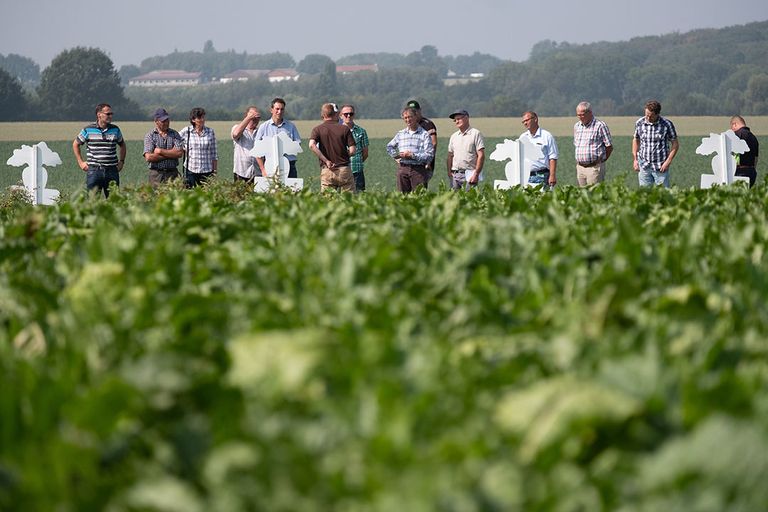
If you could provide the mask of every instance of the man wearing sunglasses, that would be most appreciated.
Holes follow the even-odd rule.
[[[235,182],[241,181],[252,182],[256,176],[267,176],[262,171],[258,165],[255,157],[251,156],[249,153],[253,148],[258,126],[261,119],[261,115],[259,109],[254,106],[249,106],[242,121],[232,127],[231,134],[234,144],[234,161],[233,178]]]
[[[346,104],[341,107],[341,120],[351,131],[355,143],[356,151],[350,158],[350,166],[352,170],[355,182],[355,192],[361,192],[365,190],[364,162],[368,157],[368,152],[369,140],[366,130],[354,122],[354,118],[356,113],[354,105]]]
[[[123,136],[119,128],[111,122],[113,118],[113,110],[109,104],[100,103],[95,110],[97,120],[83,128],[73,142],[72,148],[79,167],[86,173],[86,186],[89,191],[96,188],[102,191],[106,198],[109,194],[109,184],[113,182],[119,187],[119,172],[123,169],[127,151]],[[84,162],[81,153],[81,148],[83,144],[87,145],[87,158]],[[120,146],[120,154],[118,159],[117,146]]]

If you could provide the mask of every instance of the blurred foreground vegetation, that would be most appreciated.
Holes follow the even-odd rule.
[[[566,186],[544,196],[531,191],[418,194],[255,194],[222,182],[207,189],[123,190],[102,201],[78,195],[52,208],[34,208],[6,192],[0,202],[0,509],[26,511],[582,511],[756,511],[768,504],[768,266],[768,189],[632,190],[616,184],[589,191]]]

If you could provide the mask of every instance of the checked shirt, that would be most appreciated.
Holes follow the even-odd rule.
[[[669,155],[670,145],[670,141],[677,139],[676,131],[672,121],[660,116],[656,123],[650,123],[643,116],[636,121],[634,137],[639,140],[638,158],[658,169]]]
[[[606,147],[612,145],[612,141],[610,132],[606,124],[598,119],[593,117],[591,121],[587,126],[578,121],[574,126],[574,135],[575,157],[577,162],[581,165],[592,165],[606,160]]]

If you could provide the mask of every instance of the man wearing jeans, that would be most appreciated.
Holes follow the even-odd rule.
[[[669,168],[679,148],[679,143],[675,128],[671,121],[660,116],[661,104],[654,99],[646,103],[643,117],[637,120],[632,144],[633,168],[638,174],[640,187],[649,187],[655,185],[662,185],[667,188],[670,186],[669,177]]]
[[[95,112],[97,120],[83,128],[71,145],[79,167],[86,172],[86,186],[89,191],[96,188],[102,191],[106,198],[109,194],[109,183],[114,182],[119,186],[119,173],[124,165],[126,154],[126,146],[120,129],[112,123],[113,110],[109,104],[104,103],[97,105]],[[80,147],[85,144],[87,145],[87,160],[83,161]],[[117,155],[117,146],[120,146],[120,156]]]
[[[529,181],[529,185],[540,186],[545,192],[556,185],[556,174],[558,155],[558,150],[556,142],[551,133],[539,127],[537,114],[532,111],[525,111],[522,116],[522,123],[527,130],[521,134],[520,138],[526,137],[541,149],[542,157],[533,162],[533,166],[530,174]]]

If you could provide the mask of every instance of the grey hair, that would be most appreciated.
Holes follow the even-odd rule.
[[[585,112],[592,112],[592,107],[590,103],[586,101],[582,101],[577,105],[577,109],[582,108],[583,108]]]

